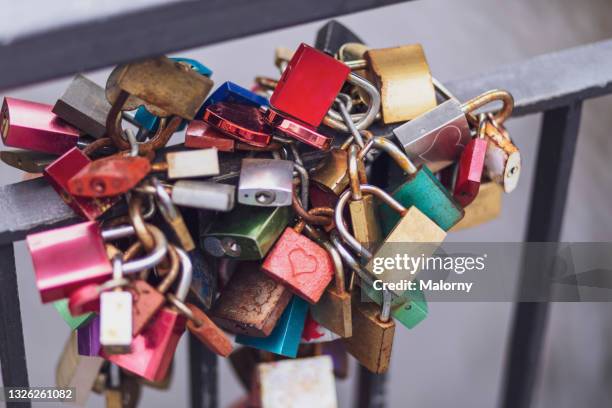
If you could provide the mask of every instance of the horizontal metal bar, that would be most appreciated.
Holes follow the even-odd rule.
[[[19,38],[0,46],[0,90],[19,86],[155,55],[219,42],[336,16],[402,2],[407,0],[257,0],[200,0],[178,2],[166,5],[68,26]]]
[[[522,62],[509,64],[502,67],[467,78],[451,81],[445,84],[462,102],[492,88],[504,89],[512,93],[515,99],[515,110],[512,116],[520,116],[570,105],[572,102],[602,96],[612,92],[612,39],[538,56]]]

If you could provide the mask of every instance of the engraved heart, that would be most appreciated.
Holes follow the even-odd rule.
[[[456,155],[457,148],[461,150],[465,147],[460,143],[462,136],[460,128],[454,125],[450,125],[442,128],[435,134],[432,144],[422,153],[418,156],[426,163],[434,162],[442,159],[445,160],[449,160]]]
[[[300,248],[295,248],[289,252],[288,256],[291,267],[292,272],[294,276],[302,274],[308,274],[313,273],[316,271],[318,264],[316,257],[307,253],[304,249]]]

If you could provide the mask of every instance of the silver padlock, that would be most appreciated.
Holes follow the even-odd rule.
[[[172,152],[166,154],[166,165],[159,167],[154,166],[154,169],[161,170],[167,170],[168,174],[168,178],[173,179],[212,176],[220,173],[218,157],[218,152],[216,148],[202,149],[188,151]]]
[[[508,92],[500,90],[494,90],[485,93],[462,104],[456,99],[452,97],[435,108],[394,129],[393,132],[408,156],[417,165],[425,164],[432,172],[436,172],[446,167],[456,161],[465,147],[471,139],[471,132],[468,117],[472,112],[493,101],[503,101],[503,107],[494,117],[500,124],[511,115],[513,107],[513,98]]]
[[[243,159],[240,174],[238,190],[238,202],[242,204],[257,206],[290,206],[292,203],[293,185],[293,176],[294,162],[287,160],[265,159]]]
[[[112,291],[101,292],[100,296],[100,343],[106,354],[123,354],[131,352],[132,332],[132,314],[133,298],[130,292],[121,290],[120,286]],[[113,281],[122,281],[122,263],[121,258],[117,256],[113,260]]]
[[[181,206],[227,212],[234,208],[236,187],[232,185],[203,181],[180,180],[175,183],[172,189],[171,196],[174,204]]]

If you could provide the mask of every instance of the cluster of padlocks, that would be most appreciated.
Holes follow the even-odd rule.
[[[212,71],[194,59],[157,57],[117,66],[103,88],[78,74],[54,106],[6,97],[1,110],[0,127],[4,145],[20,149],[1,152],[2,161],[30,173],[40,173],[82,220],[75,224],[32,234],[27,237],[42,303],[52,302],[73,331],[56,370],[58,386],[77,386],[77,401],[83,403],[92,389],[105,393],[108,407],[135,405],[141,385],[166,388],[176,347],[186,329],[213,352],[230,359],[249,396],[240,406],[282,407],[287,398],[298,406],[336,406],[334,379],[347,376],[347,352],[371,372],[384,373],[389,367],[396,321],[411,330],[427,316],[427,304],[422,291],[374,290],[372,280],[392,281],[385,273],[375,275],[368,262],[385,243],[442,243],[448,231],[488,221],[498,214],[501,192],[514,190],[520,174],[520,154],[502,125],[513,111],[512,95],[495,89],[462,103],[432,77],[421,45],[374,49],[351,41],[329,52],[302,44],[294,51],[277,48],[275,62],[281,73],[280,80],[259,76],[250,90],[229,81],[213,90]],[[185,129],[184,144],[166,147],[171,135]],[[475,114],[486,103],[501,101],[495,112]],[[378,163],[396,167],[394,179],[390,167],[375,170]]]

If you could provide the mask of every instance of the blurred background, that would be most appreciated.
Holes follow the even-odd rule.
[[[423,44],[433,74],[442,80],[471,76],[495,67],[545,53],[612,37],[612,3],[605,0],[525,0],[503,1],[471,0],[421,0],[338,18],[372,47],[385,47],[419,42]],[[388,386],[389,406],[441,407],[446,406],[490,407],[497,404],[513,305],[506,303],[431,303],[429,318],[413,330],[397,327]],[[554,304],[544,352],[543,364],[535,398],[537,407],[597,407],[612,405],[612,348],[607,346],[612,339],[612,321],[608,304]],[[612,97],[586,101],[571,181],[562,236],[563,241],[612,241],[612,220],[610,216],[612,143],[609,138],[612,121]],[[187,50],[172,55],[198,59],[213,69],[215,84],[230,80],[247,87],[255,75],[277,76],[272,57],[276,46],[296,47],[300,42],[312,43],[322,21],[207,47]],[[51,305],[41,305],[35,285],[31,262],[24,243],[16,243],[17,269],[28,366],[31,386],[50,386],[54,384],[55,364],[70,331]],[[448,236],[453,241],[514,242],[523,240],[526,221],[540,123],[540,116],[530,116],[508,122],[512,137],[522,151],[523,173],[519,188],[505,199],[501,217],[490,224]],[[167,392],[146,389],[141,403],[143,407],[188,406],[187,343],[184,336],[177,350],[172,388]],[[9,91],[10,96],[52,104],[63,92],[71,77]],[[227,363],[220,359],[220,406],[226,406],[244,393]],[[350,379],[337,382],[340,407],[351,407],[356,383],[352,374]],[[7,184],[20,181],[22,173],[1,164],[0,183]],[[8,8],[8,23],[33,2],[26,1]],[[89,78],[103,86],[110,69],[86,73]],[[37,4],[36,16],[44,16],[47,8],[53,8],[49,15],[58,13],[58,3]],[[103,398],[93,394],[87,406],[103,407]],[[33,24],[46,20],[30,16]],[[44,402],[45,407],[60,406]],[[351,374],[357,373],[353,364]]]

